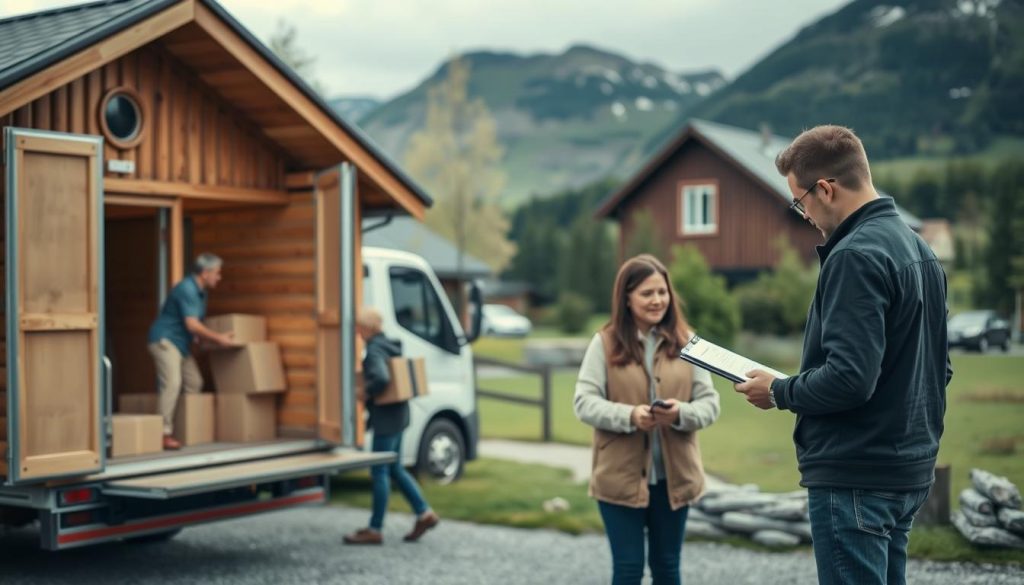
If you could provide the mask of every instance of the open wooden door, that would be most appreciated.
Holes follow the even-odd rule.
[[[101,382],[102,314],[102,265],[100,249],[102,238],[102,138],[6,127],[4,134],[7,164],[5,245],[8,418],[9,422],[8,483],[26,483],[48,478],[69,477],[101,471],[105,462],[104,408]]]
[[[336,445],[354,446],[358,441],[360,420],[355,397],[355,317],[356,267],[361,265],[356,257],[356,216],[355,169],[351,164],[344,163],[338,167],[322,172],[317,177],[314,187],[316,207],[316,305],[317,339],[316,377],[319,438]]]

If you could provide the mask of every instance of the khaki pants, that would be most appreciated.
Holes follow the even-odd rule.
[[[160,341],[148,344],[148,349],[154,360],[157,372],[158,382],[160,413],[163,417],[164,433],[168,435],[172,434],[175,411],[182,387],[187,393],[197,393],[202,390],[203,380],[196,361],[194,357],[190,355],[183,357],[177,347],[167,339],[161,339]]]

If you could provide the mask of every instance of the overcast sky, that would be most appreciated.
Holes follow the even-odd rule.
[[[328,95],[367,95],[388,99],[413,87],[453,53],[482,49],[509,51],[524,54],[540,52],[555,53],[581,42],[616,52],[637,61],[652,62],[675,72],[717,67],[731,80],[808,24],[846,4],[850,0],[505,0],[499,3],[470,0],[221,0],[222,6],[265,43],[282,17],[297,28],[300,48],[317,58],[314,76],[324,84]],[[82,3],[64,0],[0,0],[0,18],[39,10]]]

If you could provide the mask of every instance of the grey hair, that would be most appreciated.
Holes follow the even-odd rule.
[[[201,253],[196,259],[194,263],[194,273],[199,274],[207,270],[215,269],[221,267],[223,263],[222,259],[217,255],[210,253]]]

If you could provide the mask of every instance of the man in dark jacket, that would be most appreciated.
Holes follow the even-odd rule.
[[[399,458],[391,464],[371,466],[373,496],[372,513],[369,526],[344,537],[344,542],[348,544],[382,544],[381,532],[390,494],[390,479],[394,479],[410,506],[417,515],[417,520],[411,532],[404,537],[405,542],[413,542],[419,539],[425,532],[438,524],[439,519],[426,502],[415,480],[403,467],[400,460],[402,433],[409,424],[410,415],[408,402],[379,405],[375,404],[374,398],[384,392],[391,380],[389,359],[401,356],[401,350],[398,344],[386,338],[382,331],[382,319],[380,313],[371,308],[364,308],[358,313],[355,329],[366,344],[365,356],[363,362],[363,379],[370,426],[373,430],[372,452],[394,452],[399,454]]]
[[[775,159],[779,173],[787,177],[794,200],[792,208],[821,232],[826,241],[817,250],[822,268],[806,326],[800,375],[777,380],[761,370],[748,373],[749,381],[735,386],[755,407],[787,409],[797,414],[794,436],[802,485],[808,488],[813,541],[820,583],[892,584],[905,583],[906,548],[913,517],[926,498],[932,483],[946,403],[945,390],[952,376],[946,336],[946,276],[932,251],[899,217],[893,199],[879,196],[874,189],[863,145],[850,129],[836,126],[819,126],[804,132]]]

